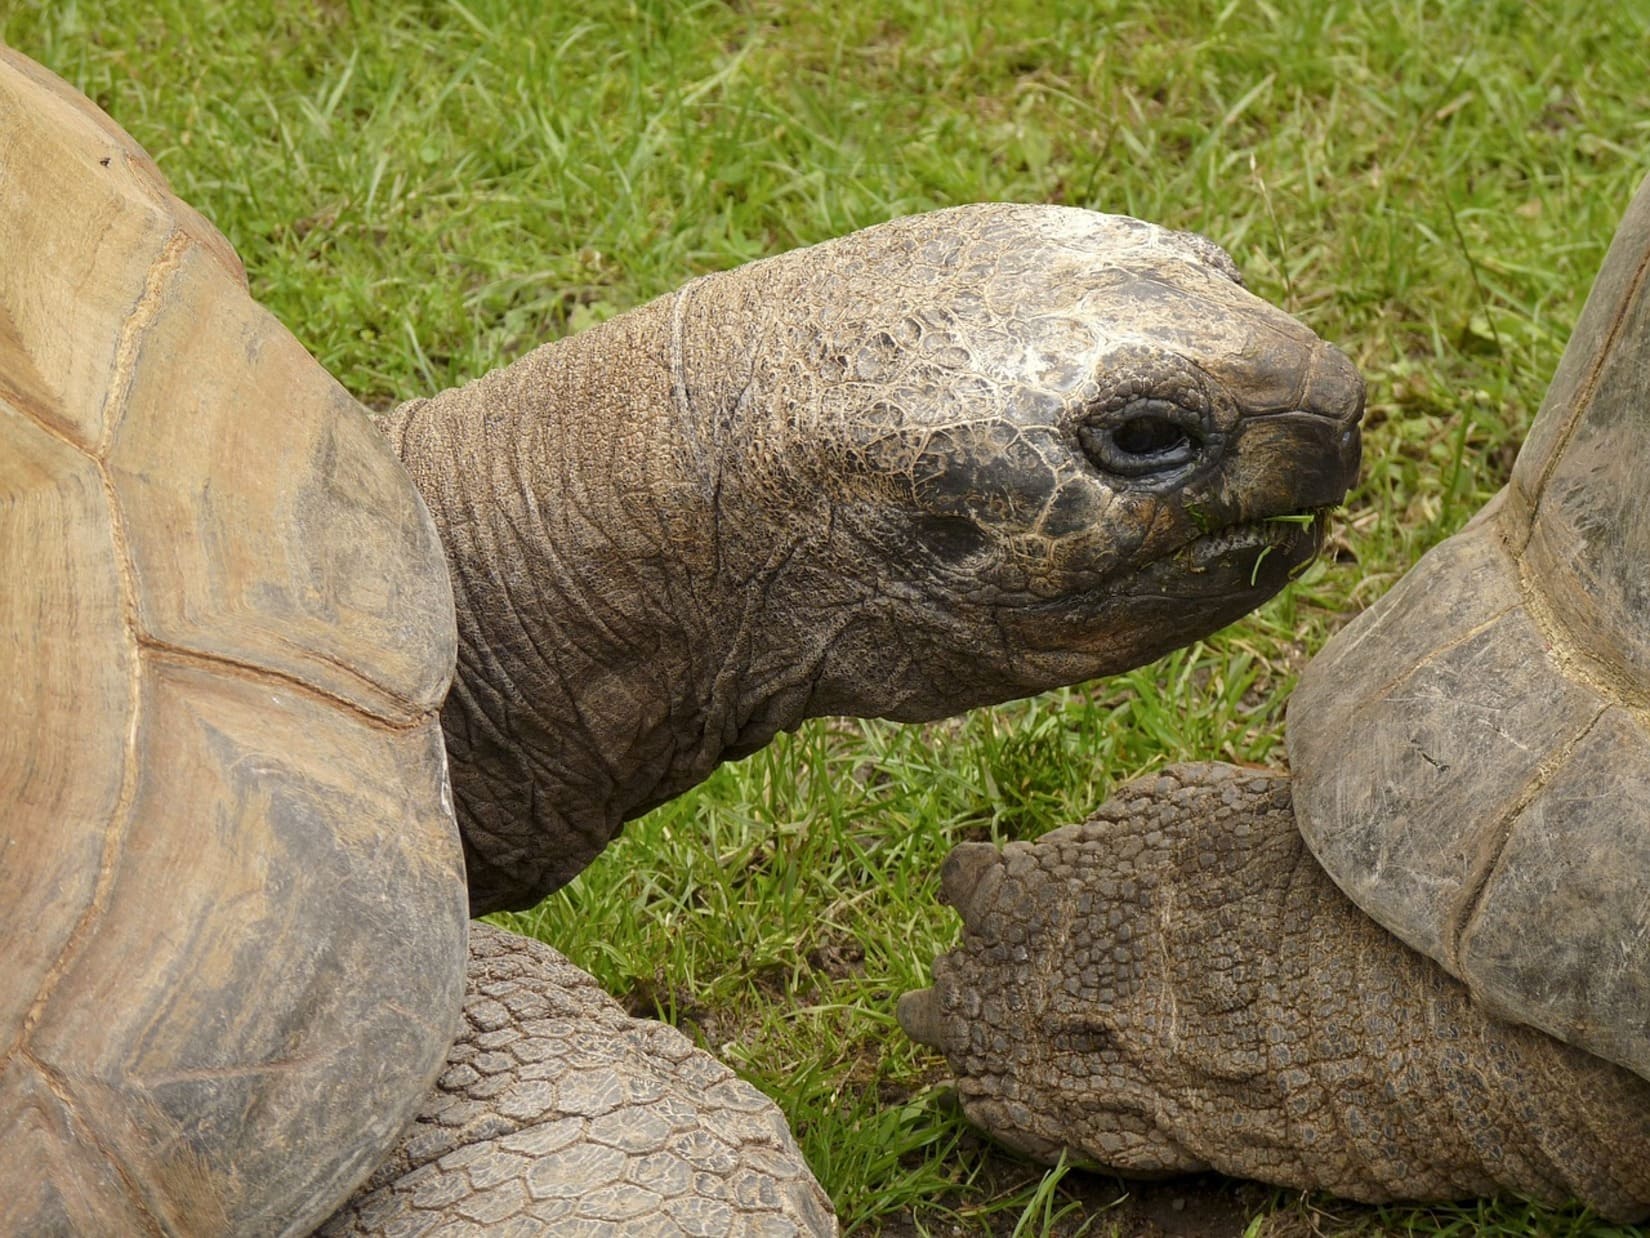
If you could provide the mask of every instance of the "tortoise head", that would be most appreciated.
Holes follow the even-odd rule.
[[[398,409],[387,428],[442,529],[458,603],[459,673],[443,715],[474,910],[526,905],[571,877],[631,818],[814,714],[931,719],[1132,667],[1227,623],[1273,594],[1317,549],[1326,508],[1339,502],[1357,470],[1362,385],[1349,363],[1293,319],[1243,291],[1230,260],[1210,242],[1125,219],[1065,208],[983,205],[912,217],[711,276],[451,392]]]
[[[766,576],[746,558],[746,572],[764,581],[770,615],[808,614],[824,658],[809,678],[806,712],[932,718],[1133,667],[1228,623],[1276,593],[1318,550],[1328,509],[1339,503],[1357,474],[1363,383],[1348,360],[1291,317],[1244,291],[1232,260],[1210,241],[1127,218],[1050,206],[977,205],[899,220],[688,288],[676,313],[683,392],[724,388],[712,459],[723,528],[765,528]],[[728,348],[700,349],[729,329],[743,334],[743,364],[727,367]],[[773,538],[774,512],[784,512],[789,534]],[[721,358],[720,376],[700,358]]]

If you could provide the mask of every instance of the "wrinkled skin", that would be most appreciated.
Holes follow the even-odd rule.
[[[909,1034],[947,1054],[968,1117],[996,1137],[1046,1161],[1066,1150],[1081,1161],[1147,1177],[1207,1169],[1369,1201],[1447,1199],[1509,1191],[1551,1204],[1579,1198],[1609,1217],[1632,1221],[1650,1214],[1650,1082],[1530,1028],[1496,1020],[1475,1004],[1464,986],[1374,923],[1338,891],[1307,851],[1296,828],[1287,775],[1220,765],[1172,767],[1120,788],[1087,823],[1054,831],[1033,844],[963,844],[946,860],[943,894],[965,920],[963,943],[934,964],[935,987],[903,997],[898,1017]]]
[[[474,912],[531,904],[575,875],[634,816],[812,714],[932,718],[1133,666],[1225,623],[1269,597],[1316,551],[1323,524],[1267,520],[1336,504],[1356,473],[1362,385],[1349,363],[1296,322],[1241,290],[1229,258],[1205,240],[1128,220],[1059,208],[980,206],[916,217],[712,277],[453,392],[401,407],[384,424],[443,533],[459,615],[459,672],[443,716]],[[466,1032],[401,1148],[327,1230],[362,1235],[554,1224],[558,1234],[653,1226],[661,1232],[831,1233],[829,1209],[773,1107],[700,1053],[625,1017],[582,976],[541,949],[480,930],[471,961]]]
[[[1356,473],[1363,385],[1346,359],[1288,316],[1243,291],[1228,257],[1205,240],[1130,220],[1064,208],[985,205],[914,217],[712,277],[457,390],[399,408],[385,425],[443,531],[460,619],[459,675],[443,715],[474,912],[530,905],[583,869],[628,819],[698,783],[722,760],[748,753],[809,716],[834,714],[927,720],[1136,666],[1226,624],[1273,594],[1316,550],[1322,528],[1267,520],[1337,504]]]
[[[1646,946],[1650,643],[1643,620],[1650,597],[1650,525],[1640,483],[1650,430],[1650,181],[1628,206],[1504,490],[1336,636],[1305,670],[1288,712],[1289,779],[1219,766],[1184,767],[1124,788],[1087,826],[1054,832],[1033,847],[961,848],[948,860],[945,889],[968,925],[962,947],[935,964],[936,987],[901,1002],[904,1026],[951,1057],[969,1111],[988,1129],[1042,1157],[1067,1146],[1086,1158],[1134,1171],[1167,1172],[1206,1165],[1299,1188],[1323,1188],[1363,1199],[1439,1199],[1508,1190],[1554,1203],[1574,1197],[1622,1220],[1650,1216],[1650,950]]]

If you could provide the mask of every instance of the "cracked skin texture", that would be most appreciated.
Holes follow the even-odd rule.
[[[1205,239],[1071,208],[985,204],[912,217],[712,276],[461,388],[399,407],[384,425],[443,533],[459,615],[458,675],[443,714],[474,911],[529,906],[576,875],[630,819],[812,715],[931,719],[1132,667],[1228,623],[1277,590],[1314,551],[1322,531],[1265,519],[1337,503],[1356,472],[1363,384],[1343,356],[1241,288],[1229,259]]]
[[[531,904],[578,873],[630,818],[813,714],[932,718],[1135,665],[1226,622],[1271,594],[1315,551],[1322,529],[1266,520],[1338,501],[1356,471],[1363,386],[1345,359],[1292,320],[1241,290],[1229,259],[1206,241],[1134,221],[1059,208],[982,205],[908,219],[711,277],[452,392],[401,406],[383,424],[443,534],[459,618],[458,674],[442,713],[473,911]],[[565,1208],[524,1195],[521,1133],[499,1134],[501,1096],[474,1094],[475,1127],[448,1134],[440,1094],[350,1222],[402,1233],[492,1207]],[[771,1177],[800,1211],[816,1187],[770,1148]],[[461,1041],[444,1086],[479,1089]],[[716,1141],[731,1115],[708,1107],[693,1140]],[[779,1233],[799,1213],[735,1217]],[[545,1041],[539,1072],[578,1053]],[[623,1076],[650,1080],[658,1070],[630,1055]],[[602,1146],[582,1138],[569,1147],[582,1166]],[[452,1210],[420,1212],[439,1195]],[[679,1206],[705,1207],[705,1188]]]
[[[412,1238],[419,1235],[602,1234],[770,1236],[830,1233],[832,1211],[772,1102],[667,1024],[628,1016],[592,980],[548,947],[479,922],[472,925],[464,1024],[444,1071],[400,1148],[321,1231],[323,1238]]]
[[[1650,182],[1629,205],[1505,490],[1332,640],[1307,668],[1289,706],[1291,778],[1217,766],[1184,767],[1125,787],[1088,825],[1053,833],[1033,848],[961,848],[947,863],[946,890],[968,924],[962,949],[936,964],[936,989],[901,1001],[906,1028],[950,1056],[971,1113],[990,1131],[1048,1158],[1063,1146],[1125,1169],[1166,1172],[1199,1166],[1367,1199],[1438,1199],[1508,1190],[1553,1203],[1577,1197],[1613,1218],[1643,1219],[1650,1207],[1650,937],[1645,928],[1645,879],[1650,870],[1650,648],[1643,619],[1650,596],[1650,519],[1639,481],[1650,440]],[[1048,1060],[1005,1034],[1023,1023]]]
[[[901,999],[900,1021],[913,1036],[942,1050],[954,1068],[965,1113],[993,1136],[1044,1160],[1066,1150],[1081,1161],[1147,1177],[1207,1169],[1367,1201],[1449,1199],[1507,1191],[1552,1204],[1578,1198],[1612,1219],[1637,1220],[1650,1212],[1650,1082],[1533,1029],[1497,1019],[1474,1002],[1466,987],[1378,926],[1337,889],[1306,849],[1295,824],[1287,775],[1209,764],[1178,766],[1124,785],[1086,823],[1053,831],[1035,843],[963,844],[946,862],[943,893],[965,921],[960,947],[935,962],[934,987]]]

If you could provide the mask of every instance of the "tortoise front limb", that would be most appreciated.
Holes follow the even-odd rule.
[[[1003,849],[965,843],[947,859],[943,889],[966,925],[961,947],[936,961],[934,988],[905,996],[898,1012],[907,1032],[947,1054],[967,1116],[1002,1141],[1049,1161],[1060,1153],[1129,1174],[1154,1175],[1205,1169],[1369,1201],[1450,1199],[1509,1191],[1552,1204],[1578,1198],[1613,1218],[1638,1218],[1650,1211],[1650,1083],[1531,1029],[1493,1020],[1472,1003],[1464,987],[1364,917],[1325,877],[1296,832],[1286,776],[1225,765],[1176,767],[1125,786],[1086,823]]]
[[[818,1235],[837,1232],[830,1204],[806,1167],[777,1107],[669,1025],[627,1016],[590,978],[542,943],[472,922],[464,1029],[449,1056],[449,1064],[397,1152],[320,1232],[331,1237],[496,1234]]]

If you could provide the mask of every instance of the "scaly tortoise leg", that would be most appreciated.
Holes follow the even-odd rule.
[[[1612,1218],[1635,1219],[1650,1213],[1650,1082],[1534,1030],[1497,1020],[1472,1002],[1465,987],[1366,918],[1319,869],[1296,830],[1286,775],[1220,765],[1176,767],[1124,786],[1087,823],[1054,831],[1034,844],[964,844],[946,861],[943,890],[965,921],[961,946],[935,962],[935,987],[902,998],[899,1018],[909,1034],[947,1054],[967,1116],[994,1136],[1043,1160],[1067,1151],[1080,1161],[1147,1176],[1205,1169],[1369,1201],[1449,1199],[1509,1191],[1551,1204],[1578,1198]]]
[[[543,943],[473,922],[463,1029],[449,1056],[449,1065],[397,1151],[320,1232],[330,1238],[357,1236],[581,1234],[810,1235],[836,1233],[831,1205],[809,1172],[776,1106],[669,1025],[628,1016],[589,977]]]

